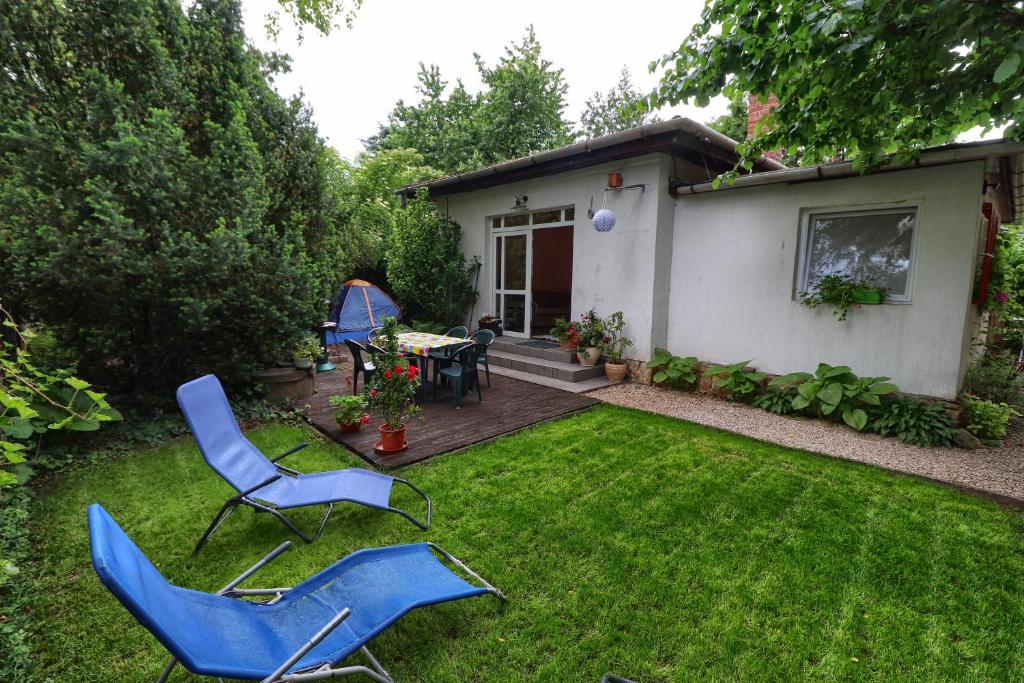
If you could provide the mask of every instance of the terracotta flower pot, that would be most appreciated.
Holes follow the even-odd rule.
[[[353,423],[348,423],[338,422],[341,433],[354,433],[359,431],[361,427],[361,423],[362,422],[358,421]]]
[[[615,382],[619,382],[624,380],[628,371],[628,367],[626,363],[614,363],[606,361],[604,366],[606,375],[608,379]]]
[[[386,423],[378,427],[381,437],[381,441],[376,444],[375,448],[378,452],[387,453],[401,451],[407,447],[407,443],[405,439],[406,425],[402,424],[398,429],[391,430]]]
[[[600,357],[600,349],[597,347],[588,347],[585,349],[585,355],[582,351],[578,351],[577,354],[580,364],[584,366],[592,366],[596,364]]]
[[[564,351],[572,351],[576,348],[575,344],[570,339],[566,338],[560,338],[559,341],[560,348]]]

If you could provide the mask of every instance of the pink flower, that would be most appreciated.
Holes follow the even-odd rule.
[[[1009,300],[1009,296],[1007,292],[1003,291],[998,291],[995,296],[997,302],[1002,303],[1007,303]]]
[[[369,395],[372,397],[376,397],[377,393],[378,393],[376,388],[374,388],[370,390]]]
[[[369,415],[365,414],[361,417],[361,422],[364,426],[365,425],[369,423]]]

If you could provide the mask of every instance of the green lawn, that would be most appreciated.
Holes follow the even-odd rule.
[[[506,606],[489,597],[418,610],[400,621],[372,644],[375,653],[398,681],[597,681],[607,670],[648,682],[696,679],[1010,679],[1024,671],[1024,519],[1016,513],[945,488],[866,467],[769,445],[660,416],[606,406],[403,471],[435,501],[434,527],[424,534],[397,516],[349,506],[338,507],[319,543],[298,546],[257,575],[250,585],[290,585],[357,548],[430,539],[452,552],[509,594]],[[42,572],[33,638],[42,678],[80,682],[153,681],[167,658],[164,651],[101,586],[90,565],[84,509],[89,502],[101,502],[173,583],[213,591],[290,535],[274,519],[243,509],[230,518],[197,558],[190,549],[229,490],[204,464],[190,440],[181,440],[132,456],[74,472],[47,489],[34,522],[39,561],[26,570]],[[288,463],[308,471],[359,464],[343,450],[307,430],[277,425],[253,431],[249,438],[270,454],[308,438],[315,443]],[[317,522],[319,508],[298,513],[307,528]],[[180,669],[171,681],[194,680]]]

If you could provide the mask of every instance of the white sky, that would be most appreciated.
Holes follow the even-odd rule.
[[[648,63],[677,47],[700,16],[703,0],[613,2],[608,0],[518,0],[512,3],[481,0],[366,0],[351,29],[336,29],[326,39],[308,27],[302,45],[298,45],[290,18],[282,16],[282,31],[276,43],[266,37],[263,17],[278,6],[277,0],[243,0],[246,33],[258,48],[282,51],[292,56],[292,73],[277,78],[277,89],[286,96],[302,91],[322,134],[343,156],[350,157],[362,149],[361,140],[376,132],[378,123],[384,121],[398,99],[414,101],[418,62],[436,63],[450,84],[460,77],[473,93],[481,88],[472,53],[477,52],[492,66],[509,43],[519,41],[532,22],[546,58],[562,69],[569,87],[567,117],[577,123],[586,99],[596,90],[606,91],[616,83],[622,66],[629,66],[634,82],[645,92],[658,80],[648,72]],[[663,119],[677,113],[704,122],[725,112],[728,103],[720,97],[705,110],[684,106],[658,112]]]
[[[277,89],[285,96],[302,92],[322,135],[344,156],[351,157],[362,149],[361,140],[373,134],[399,99],[414,101],[418,62],[437,64],[450,84],[460,77],[473,93],[481,88],[472,53],[477,52],[492,66],[510,42],[519,41],[532,22],[546,58],[562,69],[569,87],[567,117],[577,123],[586,99],[596,90],[606,91],[616,83],[622,66],[629,67],[635,84],[645,93],[658,79],[647,71],[650,62],[677,47],[700,16],[704,0],[519,0],[510,3],[487,0],[366,0],[351,29],[341,28],[324,37],[309,27],[301,46],[290,18],[282,15],[281,34],[275,43],[267,38],[264,28],[266,14],[278,7],[277,0],[243,0],[246,33],[259,49],[283,51],[292,57],[292,72],[277,78]],[[726,112],[727,101],[719,96],[705,109],[682,105],[658,112],[663,119],[679,114],[704,123]],[[980,127],[958,137],[963,141],[982,138]],[[991,131],[985,138],[999,137],[1001,131]]]

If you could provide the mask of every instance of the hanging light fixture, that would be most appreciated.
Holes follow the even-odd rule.
[[[596,231],[601,232],[608,232],[612,230],[616,223],[616,215],[607,207],[607,194],[604,194],[601,208],[593,215],[592,224]]]

